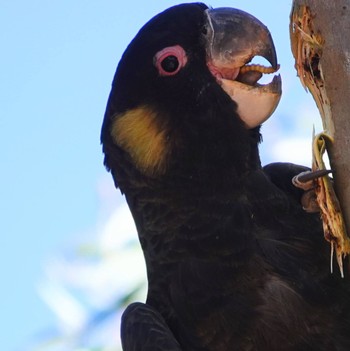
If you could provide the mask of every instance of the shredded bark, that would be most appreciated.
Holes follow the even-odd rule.
[[[313,138],[313,162],[312,167],[313,171],[325,168],[322,156],[326,149],[333,144],[334,131],[334,127],[330,103],[326,90],[322,68],[322,61],[323,47],[325,42],[321,34],[315,31],[313,25],[314,16],[308,6],[294,6],[291,13],[290,32],[292,52],[295,59],[295,66],[297,73],[304,88],[309,90],[313,96],[321,115],[323,124],[324,132]],[[342,277],[344,276],[343,269],[343,258],[350,253],[350,240],[347,235],[343,215],[341,211],[338,199],[334,190],[332,180],[327,176],[316,179],[316,198],[321,211],[325,239],[331,243],[331,271],[333,271],[333,254],[335,250],[337,260]]]

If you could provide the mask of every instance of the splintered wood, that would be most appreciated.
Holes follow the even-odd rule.
[[[309,90],[315,100],[322,117],[324,129],[332,136],[334,135],[334,129],[331,117],[330,103],[326,93],[323,76],[322,68],[319,63],[322,56],[322,49],[324,41],[319,33],[315,33],[312,24],[312,17],[308,7],[303,6],[297,9],[294,7],[292,10],[290,26],[290,32],[292,52],[295,59],[295,66],[297,73],[304,88]]]
[[[332,182],[328,175],[315,179],[315,189],[316,199],[320,209],[325,239],[331,243],[331,272],[333,272],[333,256],[335,251],[337,261],[340,271],[342,277],[344,277],[343,262],[343,257],[350,253],[350,240],[347,235],[343,217],[338,200],[335,193]],[[313,154],[312,169],[313,171],[326,169],[323,160],[323,155],[326,149],[326,143],[332,143],[332,138],[323,132],[317,135],[313,135]]]
[[[314,171],[326,168],[325,167],[322,156],[328,146],[333,143],[334,127],[330,103],[326,91],[321,62],[324,40],[320,33],[314,31],[313,24],[313,17],[310,10],[307,6],[294,6],[291,13],[290,32],[292,50],[295,60],[295,66],[302,85],[310,91],[314,98],[321,115],[325,132],[313,137],[313,155],[312,170]],[[331,243],[331,269],[333,272],[333,253],[335,252],[340,271],[342,277],[344,277],[343,262],[343,258],[350,253],[350,240],[347,235],[343,217],[338,200],[335,193],[332,182],[327,175],[316,180],[315,189],[317,201],[320,208],[323,225],[325,239]]]

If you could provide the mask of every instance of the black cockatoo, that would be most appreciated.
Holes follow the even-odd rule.
[[[329,244],[324,240],[319,214],[306,213],[301,204],[303,191],[294,187],[290,180],[297,174],[304,171],[305,167],[281,163],[262,167],[259,158],[260,126],[274,111],[281,93],[281,79],[276,75],[270,84],[260,86],[258,82],[264,73],[274,73],[278,67],[273,41],[267,28],[254,17],[240,10],[228,8],[211,9],[200,2],[175,6],[154,17],[139,32],[127,48],[117,68],[107,106],[102,129],[102,141],[106,167],[111,171],[116,186],[124,193],[136,224],[147,267],[148,281],[147,303],[134,303],[127,308],[122,318],[121,336],[124,350],[259,351],[350,351],[350,280],[330,273],[329,264],[330,259]],[[271,67],[249,64],[255,55],[265,57]]]

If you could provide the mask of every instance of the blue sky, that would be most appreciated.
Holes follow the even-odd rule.
[[[98,228],[105,218],[104,212],[118,205],[120,200],[112,189],[110,177],[103,168],[99,134],[105,106],[115,69],[122,52],[141,26],[154,15],[177,2],[168,0],[155,0],[122,2],[118,0],[85,1],[79,0],[46,1],[42,0],[22,1],[15,0],[1,3],[0,20],[1,53],[0,58],[0,140],[1,160],[0,211],[1,215],[0,234],[0,270],[1,278],[0,303],[2,332],[1,341],[2,349],[10,351],[21,350],[31,337],[55,324],[55,316],[38,294],[38,287],[43,277],[46,265],[52,255],[65,250],[88,237],[98,235]],[[285,160],[310,164],[310,141],[313,124],[320,125],[312,97],[303,90],[296,76],[290,51],[288,30],[291,1],[259,0],[213,1],[209,5],[237,7],[252,13],[268,26],[274,39],[281,67],[284,94],[279,108],[263,128],[264,140],[262,154],[264,162]]]

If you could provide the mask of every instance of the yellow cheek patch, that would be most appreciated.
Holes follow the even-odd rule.
[[[146,106],[142,106],[125,112],[117,116],[113,122],[111,131],[114,141],[124,150],[130,155],[135,165],[139,170],[148,175],[163,174],[166,169],[166,162],[169,146],[167,142],[167,132],[165,126],[162,127],[158,116],[153,110]]]

